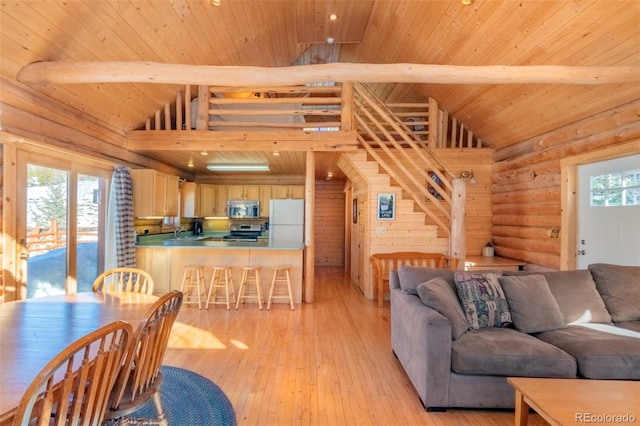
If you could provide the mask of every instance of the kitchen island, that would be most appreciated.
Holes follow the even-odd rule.
[[[137,266],[149,272],[154,280],[154,294],[160,295],[172,290],[180,290],[185,266],[191,264],[201,264],[205,266],[205,282],[208,290],[213,265],[231,266],[233,274],[234,284],[237,293],[242,275],[242,266],[262,266],[261,276],[265,299],[268,297],[273,272],[272,267],[286,265],[291,267],[291,275],[294,303],[302,303],[303,258],[304,244],[270,244],[267,238],[261,238],[256,241],[223,241],[215,235],[197,238],[164,239],[160,238],[145,240],[136,245]],[[274,299],[274,303],[288,303],[288,301],[281,299]],[[249,298],[247,302],[256,301]]]

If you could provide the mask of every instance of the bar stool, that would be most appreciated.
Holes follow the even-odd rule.
[[[261,267],[243,267],[243,273],[236,303],[236,311],[238,308],[240,303],[245,301],[246,297],[257,297],[260,311],[264,300],[262,289],[261,276]],[[255,293],[245,294],[247,287],[251,284],[255,284],[256,289]]]
[[[201,295],[206,293],[204,273],[204,265],[198,264],[185,265],[181,287],[180,291],[184,293],[183,303],[195,303],[197,298],[198,308],[201,309]],[[192,294],[192,290],[195,290],[196,295]]]
[[[277,266],[273,268],[273,276],[270,289],[267,307],[269,311],[273,299],[289,299],[291,310],[295,310],[292,291],[290,273],[290,267],[286,266]],[[287,287],[285,293],[284,289],[280,289],[276,293],[276,287],[279,283],[281,288],[284,283]]]
[[[226,304],[228,310],[230,310],[230,305],[235,304],[235,295],[232,272],[232,268],[228,266],[213,266],[213,275],[212,275],[205,309],[208,309],[209,304]],[[225,301],[218,301],[218,296],[217,294],[218,288],[225,288]],[[221,274],[224,273],[224,281],[221,283]],[[213,292],[213,301],[210,301]]]

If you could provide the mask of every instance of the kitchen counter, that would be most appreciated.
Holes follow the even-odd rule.
[[[137,266],[148,271],[154,280],[154,294],[160,295],[172,290],[180,290],[185,266],[191,264],[201,264],[205,266],[205,281],[208,289],[213,265],[222,265],[231,267],[236,291],[239,289],[243,266],[262,266],[261,276],[265,299],[268,294],[273,272],[272,267],[285,265],[291,267],[291,275],[294,303],[302,303],[303,273],[303,258],[304,244],[270,244],[267,237],[260,237],[257,242],[230,241],[222,241],[222,236],[229,234],[225,232],[215,234],[207,233],[202,237],[196,238],[190,236],[174,239],[172,234],[157,235],[142,237],[136,247],[136,256]],[[274,303],[289,303],[283,299],[275,299]],[[247,302],[256,302],[253,298]]]
[[[197,237],[190,236],[177,238],[173,238],[170,234],[164,234],[145,237],[141,237],[135,247],[167,247],[180,249],[181,248],[213,248],[236,249],[244,249],[249,248],[261,250],[304,250],[304,244],[276,243],[270,243],[268,237],[258,237],[258,241],[226,241],[222,239],[229,232],[220,232],[216,233],[207,233],[203,236]]]

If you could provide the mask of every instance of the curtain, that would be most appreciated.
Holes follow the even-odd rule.
[[[133,201],[132,180],[130,170],[124,166],[116,166],[114,169],[111,184],[107,216],[107,223],[105,249],[105,270],[120,267],[136,267],[135,248],[134,218],[133,216]]]

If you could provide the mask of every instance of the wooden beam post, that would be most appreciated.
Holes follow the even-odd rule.
[[[466,254],[465,221],[466,191],[466,183],[464,179],[456,178],[452,180],[453,191],[452,189],[451,221],[450,248],[450,256],[459,260],[459,269],[463,270],[465,262]]]
[[[428,135],[427,146],[432,149],[439,147],[437,142],[438,140],[440,124],[440,117],[438,103],[434,98],[430,97],[428,99]]]
[[[303,299],[305,303],[313,303],[314,299],[315,251],[314,225],[315,221],[314,215],[315,205],[315,152],[307,152],[306,157],[305,201],[305,244],[304,269],[305,273]]]
[[[209,98],[210,94],[208,86],[200,85],[199,84],[198,89],[197,118],[196,125],[196,130],[208,130],[209,114]]]
[[[353,106],[354,84],[350,82],[345,82],[347,83],[343,83],[342,90],[341,111],[342,109],[341,120],[341,131],[349,131],[354,130],[353,119]]]

